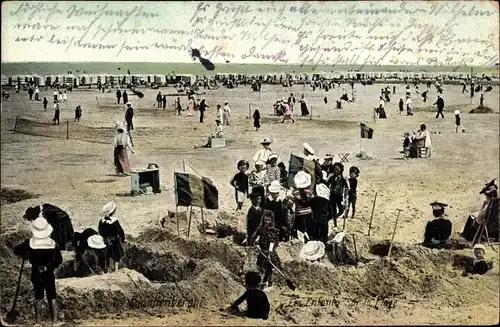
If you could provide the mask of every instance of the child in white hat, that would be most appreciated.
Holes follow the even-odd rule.
[[[32,238],[26,240],[14,248],[14,253],[24,259],[29,261],[31,265],[31,280],[34,289],[35,303],[35,325],[39,324],[43,298],[45,293],[47,298],[53,324],[57,323],[56,292],[56,285],[54,271],[62,262],[62,257],[61,252],[55,241],[49,238],[53,230],[51,226],[44,217],[39,217],[32,222],[31,227]]]
[[[113,200],[104,206],[101,211],[101,215],[103,218],[99,221],[98,230],[99,234],[104,238],[107,250],[106,255],[109,264],[108,267],[108,272],[110,272],[110,266],[114,263],[114,272],[118,270],[119,263],[121,259],[125,254],[124,244],[125,240],[125,233],[118,220],[114,215],[116,211],[116,206]]]

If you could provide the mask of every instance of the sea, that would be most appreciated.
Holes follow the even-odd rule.
[[[215,70],[207,72],[201,64],[196,62],[190,63],[135,62],[24,62],[20,63],[8,62],[1,62],[1,74],[7,76],[29,74],[50,75],[67,74],[69,70],[73,74],[114,74],[118,75],[127,73],[136,74],[189,74],[210,76],[219,73],[262,74],[271,73],[293,73],[302,74],[318,72],[339,72],[339,73],[356,71],[369,72],[429,72],[433,73],[437,72],[446,73],[454,72],[461,73],[475,73],[493,74],[498,75],[498,67],[463,67],[429,66],[342,66],[336,65],[327,66],[297,65],[237,64],[229,63],[215,64]]]

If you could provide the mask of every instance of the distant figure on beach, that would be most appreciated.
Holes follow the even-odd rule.
[[[79,122],[82,115],[82,110],[81,105],[77,105],[79,106],[76,106],[75,111],[75,117],[74,121],[77,122]]]
[[[58,126],[59,125],[60,113],[60,108],[59,101],[57,100],[55,100],[54,105],[54,112],[53,125],[56,125],[56,121]]]
[[[122,94],[123,102],[123,104],[126,104],[128,101],[128,95],[125,89]]]
[[[44,97],[43,104],[44,110],[47,111],[48,101],[46,97]]]

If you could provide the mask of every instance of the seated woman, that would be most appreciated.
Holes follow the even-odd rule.
[[[416,132],[418,133],[413,133],[412,141],[410,149],[410,157],[413,158],[418,158],[419,152],[419,148],[427,148],[427,157],[430,157],[431,153],[431,145],[432,147],[430,135],[426,128],[426,124],[421,124],[419,131]]]
[[[211,146],[212,137],[213,138],[222,138],[223,136],[223,128],[220,120],[218,118],[216,121],[216,128],[214,132],[211,136],[208,137],[207,142],[206,144],[201,147],[210,148]],[[195,148],[198,148],[196,145]]]
[[[480,194],[484,194],[486,197],[479,211],[470,214],[462,232],[460,235],[467,241],[472,242],[478,230],[485,222],[488,233],[488,237],[498,241],[499,237],[499,205],[498,188],[495,184],[495,180],[491,180],[481,191]]]
[[[428,222],[425,229],[423,245],[427,247],[434,248],[439,247],[448,243],[451,235],[452,229],[452,224],[450,220],[444,218],[444,213],[445,209],[448,205],[436,201],[430,204],[433,209],[433,216],[437,219]]]
[[[485,246],[482,244],[476,244],[473,249],[474,258],[471,266],[466,267],[465,272],[464,270],[463,276],[467,276],[469,274],[477,274],[482,275],[486,273],[491,268],[490,264],[487,263],[484,258],[485,252]]]

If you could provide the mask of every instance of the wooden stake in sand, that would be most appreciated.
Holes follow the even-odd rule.
[[[313,106],[311,106],[311,113],[309,119],[310,120],[312,120],[313,112]]]
[[[177,186],[176,182],[175,173],[174,174],[174,184],[175,202],[175,207],[176,213],[175,213],[177,228],[177,233],[179,237],[180,235],[179,217],[178,215],[178,201],[177,190]]]
[[[97,95],[96,97],[96,101],[98,109],[99,107],[99,101]]]
[[[69,121],[67,121],[66,126],[66,139],[69,139]]]
[[[191,225],[192,213],[192,208],[194,207],[190,206],[190,211],[188,221],[188,233],[187,235],[189,239],[190,236],[190,229]]]
[[[204,215],[203,206],[201,209],[201,213],[202,225],[204,237],[206,236],[206,228],[204,219]]]
[[[371,229],[372,225],[372,223],[374,212],[376,201],[377,195],[378,193],[376,192],[373,203],[371,215],[370,219],[368,232],[368,236],[370,236]]]
[[[15,125],[14,124],[13,134],[15,134],[18,122],[18,118],[20,117],[16,116]]]
[[[390,258],[391,253],[394,239],[396,231],[399,218],[401,210],[402,209],[397,209],[398,211],[397,217],[395,223],[393,233],[391,239],[389,248],[387,258]]]
[[[248,112],[248,118],[251,119],[252,118],[251,109],[251,103],[249,103]]]

